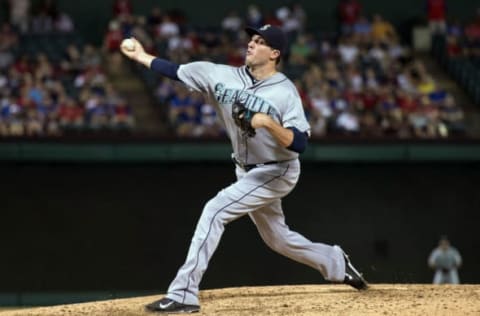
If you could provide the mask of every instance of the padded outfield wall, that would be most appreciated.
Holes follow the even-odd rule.
[[[221,188],[234,181],[233,165],[229,160],[230,146],[224,143],[208,142],[203,143],[132,140],[128,142],[72,140],[67,142],[47,140],[28,141],[14,140],[0,142],[0,186],[2,225],[0,236],[2,255],[0,262],[0,306],[48,305],[163,292],[183,261],[202,205]],[[426,264],[427,256],[441,234],[448,234],[465,259],[460,274],[463,282],[480,283],[478,251],[480,238],[476,231],[479,220],[480,147],[474,139],[454,142],[328,142],[313,142],[302,156],[303,170],[299,185],[283,202],[289,226],[311,239],[345,246],[371,282],[394,283],[430,283],[432,275]],[[317,272],[273,253],[263,244],[249,218],[243,218],[229,225],[203,282],[203,289],[247,285],[319,283],[323,280]]]
[[[0,232],[2,255],[0,262],[0,293],[11,294],[52,291],[111,291],[164,290],[182,262],[203,204],[221,188],[234,181],[232,164],[226,163],[204,163],[96,164],[20,163],[0,164],[2,228]],[[350,253],[371,282],[394,283],[430,283],[432,275],[426,264],[427,256],[441,234],[448,234],[464,256],[464,265],[459,272],[463,282],[480,283],[478,250],[480,246],[480,236],[476,233],[479,221],[480,197],[478,191],[480,180],[479,163],[404,163],[383,164],[374,163],[350,164],[308,162],[303,164],[303,172],[298,186],[283,202],[289,226],[313,240],[342,244]],[[263,244],[252,223],[246,217],[228,225],[225,235],[204,279],[203,288],[247,285],[321,283],[322,279],[317,272],[273,253]]]

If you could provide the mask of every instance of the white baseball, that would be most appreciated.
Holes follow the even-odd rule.
[[[135,50],[135,42],[131,39],[124,39],[121,44],[121,46],[125,48],[127,51],[131,51]]]

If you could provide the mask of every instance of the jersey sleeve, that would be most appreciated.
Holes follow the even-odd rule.
[[[180,65],[180,66],[177,72],[177,75],[182,82],[192,89],[203,93],[208,92],[208,88],[210,84],[212,84],[212,76],[215,72],[217,65],[213,63],[209,62],[193,62],[186,64]]]
[[[288,99],[285,111],[282,116],[282,124],[284,128],[294,127],[298,129],[299,131],[310,134],[310,126],[306,118],[300,96],[296,93],[293,93]]]

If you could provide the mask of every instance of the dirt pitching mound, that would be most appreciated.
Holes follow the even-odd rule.
[[[480,315],[480,285],[435,286],[431,285],[397,284],[375,284],[367,291],[359,292],[349,287],[342,285],[318,285],[255,287],[233,288],[201,291],[201,312],[195,315],[220,315],[225,316],[256,315],[298,315],[302,316],[311,315],[400,315],[404,316],[413,315],[433,315],[437,316],[468,315]],[[159,295],[143,297],[48,307],[15,310],[0,312],[0,316],[78,316],[82,315],[115,316],[129,316],[152,315],[144,310],[144,305],[162,297]]]

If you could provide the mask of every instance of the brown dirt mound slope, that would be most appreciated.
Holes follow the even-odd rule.
[[[220,315],[225,316],[256,315],[310,315],[400,315],[404,316],[413,315],[433,315],[437,316],[468,315],[480,315],[480,285],[435,286],[431,285],[397,284],[374,284],[368,291],[358,292],[344,285],[317,285],[233,288],[201,291],[202,310],[198,315]],[[83,315],[122,316],[128,316],[153,315],[144,311],[143,306],[152,301],[162,297],[153,296],[47,307],[0,312],[0,316],[79,316]]]

